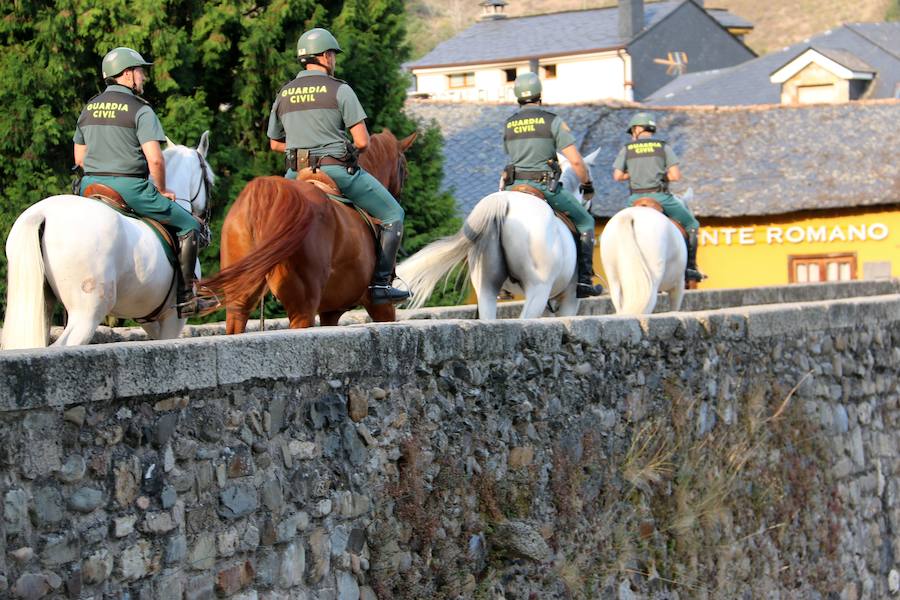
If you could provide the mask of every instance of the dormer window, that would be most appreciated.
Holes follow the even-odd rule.
[[[869,65],[851,53],[844,50],[828,48],[811,47],[769,75],[771,82],[781,84],[781,103],[794,104],[837,103],[860,99],[865,96],[876,73]]]
[[[482,13],[480,17],[481,20],[488,20],[503,19],[507,16],[504,12],[505,7],[508,3],[503,0],[484,0],[480,5],[482,8]]]

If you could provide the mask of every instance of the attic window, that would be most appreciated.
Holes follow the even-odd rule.
[[[542,70],[543,68],[543,79],[555,79],[557,75],[556,69],[558,65],[552,64],[547,65],[543,65]]]
[[[449,85],[450,88],[462,88],[474,86],[474,72],[466,72],[462,73],[456,73],[448,75]]]
[[[831,84],[824,85],[814,85],[798,86],[797,90],[798,94],[797,99],[800,104],[832,103],[837,101],[837,96],[835,86]]]
[[[515,82],[517,76],[517,72],[516,68],[503,69],[505,76],[505,82],[510,83]]]

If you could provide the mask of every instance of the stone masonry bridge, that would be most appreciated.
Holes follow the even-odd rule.
[[[684,311],[633,318],[610,316],[606,299],[584,302],[584,317],[474,322],[471,308],[421,310],[398,323],[221,336],[214,325],[189,329],[190,338],[156,342],[141,341],[0,354],[0,598],[238,599],[243,600],[418,598],[875,598],[900,593],[900,431],[900,283],[889,281],[688,293]],[[101,339],[134,339],[134,331],[110,330]]]

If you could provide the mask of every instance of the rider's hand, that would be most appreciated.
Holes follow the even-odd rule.
[[[583,183],[579,186],[579,190],[582,195],[583,200],[586,202],[591,201],[593,197],[595,192],[592,181],[587,181],[589,182]]]
[[[176,200],[176,196],[175,193],[168,190],[167,190],[159,192],[163,195],[163,196],[174,202]]]

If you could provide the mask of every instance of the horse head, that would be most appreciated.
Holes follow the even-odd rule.
[[[576,174],[569,161],[563,155],[558,153],[557,157],[559,161],[562,172],[560,179],[563,188],[572,193],[581,204],[586,206],[588,202],[585,202],[579,189],[580,182]],[[591,153],[583,157],[584,164],[590,173],[599,158],[600,146]]]
[[[209,146],[209,131],[205,131],[201,136],[198,146],[194,148],[176,144],[166,137],[167,144],[163,153],[166,166],[167,188],[175,193],[177,202],[184,208],[188,210],[196,217],[206,220],[210,195],[215,176],[206,159]]]
[[[408,175],[407,161],[404,153],[410,148],[417,136],[417,131],[399,141],[389,129],[384,130],[371,136],[368,150],[360,156],[360,165],[382,183],[395,198],[400,196]]]

